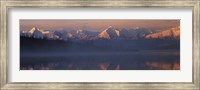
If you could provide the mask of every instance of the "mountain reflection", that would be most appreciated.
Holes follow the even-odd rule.
[[[87,53],[86,55],[88,56],[78,56],[80,57],[69,55],[71,56],[57,56],[57,57],[52,55],[52,57],[40,57],[42,56],[34,57],[21,57],[21,61],[22,59],[24,61],[20,63],[20,70],[180,70],[180,57],[178,53],[177,55],[177,52],[174,54],[170,52],[160,53],[161,54],[157,53],[154,52],[154,54],[150,53],[148,55],[147,51],[146,53],[143,52],[142,54],[134,53],[123,53],[119,54],[117,53],[107,54],[103,54],[101,57],[101,54],[97,54],[97,56],[94,54],[90,56],[89,57]],[[145,58],[144,56],[145,54]]]
[[[158,62],[152,61],[148,61],[147,63],[146,61],[144,66],[139,66],[145,68],[148,70],[180,70],[180,64],[177,62],[170,63],[164,62]],[[47,65],[40,64],[40,65],[38,64],[30,66],[25,67],[21,67],[21,70],[56,70],[60,68],[58,66],[62,65],[61,63],[55,64],[48,63]],[[92,68],[98,70],[121,70],[120,67],[122,65],[118,64],[113,66],[111,66],[111,63],[99,63],[99,65],[91,67]],[[85,70],[83,69],[87,67],[79,66],[73,66],[72,64],[68,64],[67,66],[66,64],[66,68],[64,67],[61,68],[62,71],[62,69],[71,70],[83,70],[81,69]],[[98,67],[100,68],[95,68]],[[113,69],[111,68],[114,67]]]
[[[101,70],[107,70],[108,66],[109,68],[109,63],[100,63],[99,66]]]
[[[145,63],[147,67],[149,67],[151,69],[166,70],[180,70],[180,64],[177,62],[172,63],[162,62],[157,62],[153,61],[149,62],[149,61]]]

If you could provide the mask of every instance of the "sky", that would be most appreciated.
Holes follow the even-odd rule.
[[[42,29],[45,30],[75,30],[82,29],[90,31],[99,32],[105,29],[110,26],[114,26],[113,27],[118,29],[125,28],[127,29],[139,27],[140,28],[146,28],[156,30],[163,30],[173,28],[179,26],[180,26],[180,20],[130,20],[132,19],[123,20],[115,19],[117,20],[100,19],[96,20],[92,19],[91,20],[89,19],[83,20],[85,19],[80,20],[72,19],[39,19],[41,20],[33,19],[21,19],[20,22],[20,30],[29,30],[33,27],[37,27]]]

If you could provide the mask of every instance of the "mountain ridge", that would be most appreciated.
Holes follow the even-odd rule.
[[[44,38],[52,40],[62,40],[66,41],[71,40],[91,40],[104,39],[109,40],[116,39],[133,39],[131,40],[140,39],[169,39],[167,38],[174,39],[180,39],[180,27],[176,27],[174,28],[161,31],[157,32],[152,31],[152,30],[140,28],[128,29],[119,29],[112,27],[114,26],[109,26],[108,28],[104,29],[100,32],[93,32],[81,29],[79,29],[75,31],[67,31],[63,30],[59,31],[51,31],[45,30],[35,27],[27,31],[21,31],[20,36],[25,36],[30,37],[39,38],[43,39]]]
[[[146,39],[153,39],[157,38],[161,39],[168,38],[180,39],[180,27],[177,27],[167,30],[162,31],[155,33],[150,34],[145,36]]]

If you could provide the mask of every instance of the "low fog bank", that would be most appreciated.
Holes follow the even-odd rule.
[[[84,54],[91,53],[97,53],[114,52],[119,54],[121,53],[130,52],[134,53],[135,52],[139,52],[151,50],[159,50],[170,51],[168,50],[175,51],[180,51],[180,40],[173,40],[167,39],[169,40],[156,39],[152,39],[144,40],[146,39],[134,40],[92,40],[84,41],[86,40],[75,41],[71,41],[53,40],[49,40],[39,39],[24,37],[20,37],[20,52],[21,54],[32,53],[59,53],[57,54],[62,53],[86,53]]]

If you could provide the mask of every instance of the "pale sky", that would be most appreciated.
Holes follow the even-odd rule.
[[[126,28],[126,29],[139,27],[140,28],[144,28],[160,30],[169,29],[175,27],[180,26],[180,20],[129,20],[131,19],[123,20],[103,20],[105,19],[94,20],[90,19],[92,20],[86,19],[88,20],[83,20],[65,19],[61,20],[63,19],[58,20],[56,19],[42,20],[32,19],[34,20],[27,19],[23,19],[21,20],[20,21],[20,30],[28,30],[32,28],[32,27],[36,27],[40,28],[44,30],[71,30],[84,29],[84,28],[90,31],[95,31],[99,32],[110,26],[112,26],[119,29],[122,28]]]

